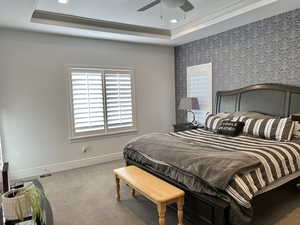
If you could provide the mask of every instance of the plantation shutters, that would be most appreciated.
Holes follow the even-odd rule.
[[[212,113],[212,63],[207,63],[209,64],[204,64],[188,67],[187,68],[187,97],[196,97],[198,100],[200,109],[198,110],[193,110],[195,114],[195,118],[198,123],[203,124],[204,122],[205,115],[208,111]],[[190,115],[188,115],[189,122],[191,120]]]
[[[71,70],[71,79],[72,125],[72,137],[81,136],[103,134],[109,134],[118,131],[123,131],[132,130],[135,126],[133,92],[133,72],[129,70],[118,70],[96,69],[72,69]]]
[[[127,72],[119,71],[107,71],[105,74],[106,99],[107,115],[107,125],[108,129],[117,128],[133,127],[133,110],[132,93],[132,89],[131,74]]]
[[[77,71],[72,71],[72,88],[73,106],[74,128],[76,133],[92,131],[99,130],[104,130],[104,116],[103,93],[102,72],[98,71]]]

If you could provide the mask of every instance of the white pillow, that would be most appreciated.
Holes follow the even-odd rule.
[[[300,123],[297,121],[295,121],[295,124],[293,132],[293,136],[296,137],[300,137]]]
[[[221,113],[219,113],[216,115],[222,118],[225,118],[229,116],[231,113],[223,112]]]

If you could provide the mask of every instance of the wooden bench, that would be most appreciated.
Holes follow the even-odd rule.
[[[122,180],[132,188],[132,195],[135,196],[135,191],[136,191],[143,195],[157,205],[158,212],[159,218],[159,225],[165,225],[165,217],[166,207],[168,204],[177,203],[178,215],[178,225],[183,225],[183,215],[184,195],[184,191],[183,191],[172,185],[135,166],[129,166],[114,170],[116,181],[116,198],[119,202],[120,198],[120,180]]]

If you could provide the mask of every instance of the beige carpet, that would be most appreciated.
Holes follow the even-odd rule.
[[[139,196],[136,199],[131,197],[129,188],[125,185],[121,185],[121,202],[117,202],[114,198],[115,188],[112,170],[125,164],[121,161],[115,161],[115,162],[94,166],[72,170],[54,174],[50,177],[42,178],[42,182],[53,209],[55,225],[157,225],[157,215],[155,206],[150,202]],[[253,225],[300,225],[300,190],[296,189],[294,184],[290,183],[261,197],[258,197],[255,201],[257,205],[255,219]],[[167,210],[167,221],[166,225],[177,225],[177,220],[176,213],[171,210]],[[184,225],[190,225],[187,221]]]

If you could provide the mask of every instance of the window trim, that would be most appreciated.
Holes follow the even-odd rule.
[[[68,94],[67,92],[68,100],[68,111],[67,109],[68,117],[68,123],[69,135],[68,139],[72,142],[99,137],[119,135],[129,133],[135,133],[138,131],[137,126],[136,100],[135,79],[135,69],[131,68],[106,66],[100,66],[78,65],[66,65],[65,68],[67,76],[67,86]],[[102,130],[83,132],[80,134],[75,132],[74,122],[73,101],[72,77],[72,72],[75,70],[81,71],[93,70],[101,72],[104,76],[104,71],[110,71],[108,70],[117,71],[129,71],[131,75],[132,106],[133,126],[126,128],[114,128],[108,129],[106,123],[104,130]],[[103,75],[103,80],[105,79]],[[105,95],[102,97],[105,98]],[[103,86],[104,88],[104,83]]]

